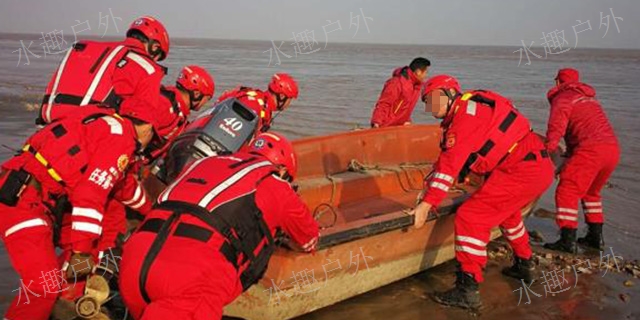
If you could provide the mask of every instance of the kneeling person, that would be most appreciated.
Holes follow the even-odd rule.
[[[308,209],[288,183],[296,176],[297,162],[291,144],[281,136],[270,132],[258,136],[247,153],[237,153],[230,156],[210,157],[201,159],[188,166],[160,196],[157,205],[125,245],[121,265],[120,286],[125,303],[136,319],[218,319],[222,317],[223,308],[260,279],[266,270],[269,259],[275,248],[273,237],[277,229],[281,229],[307,252],[314,250],[319,234],[318,226]]]

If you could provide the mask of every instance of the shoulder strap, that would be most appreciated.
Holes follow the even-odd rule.
[[[168,90],[165,86],[161,86],[160,89],[160,93],[169,100],[172,106],[174,113],[178,114],[180,113],[180,109],[176,98],[176,94],[173,90]]]

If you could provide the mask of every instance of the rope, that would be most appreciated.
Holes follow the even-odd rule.
[[[410,165],[408,164],[400,165],[401,170],[396,170],[392,168],[380,166],[381,165],[367,165],[363,164],[355,159],[351,159],[347,167],[347,170],[353,172],[366,173],[364,172],[374,170],[383,171],[387,171],[394,172],[398,179],[399,183],[404,192],[421,191],[423,186],[416,188],[411,185],[411,180],[409,174],[404,168],[418,168],[417,164]],[[404,172],[409,185],[408,187],[404,184],[401,176],[401,172]],[[422,170],[419,170],[423,178],[426,176]]]
[[[317,221],[327,210],[320,211],[320,208],[326,207],[334,214],[333,221],[330,225],[326,226],[320,226],[320,230],[333,227],[337,221],[338,218],[337,211],[334,206],[334,202],[337,191],[337,184],[333,175],[329,174],[324,177],[331,182],[332,188],[330,198],[328,202],[324,202],[320,204],[314,209],[313,214],[315,220]]]
[[[321,229],[331,228],[336,224],[338,217],[337,210],[335,206],[335,197],[337,193],[337,183],[334,175],[346,172],[367,173],[365,172],[374,170],[383,171],[387,171],[395,173],[400,186],[404,192],[422,191],[422,185],[416,187],[412,184],[412,180],[408,169],[416,169],[420,172],[422,180],[426,177],[423,167],[430,164],[428,162],[408,164],[408,163],[399,164],[400,170],[395,170],[395,169],[378,165],[366,165],[353,158],[347,166],[347,171],[326,175],[325,178],[330,181],[332,185],[331,194],[328,201],[320,204],[313,210],[314,218],[316,221],[328,211],[330,211],[333,215],[333,220],[331,224],[327,226],[321,226]],[[408,184],[408,188],[403,182],[402,175],[403,172]]]
[[[321,230],[333,227],[336,223],[338,218],[338,215],[336,210],[334,206],[328,203],[320,203],[314,210],[314,211],[313,215],[315,220],[318,221],[320,217],[321,217],[328,211],[329,211],[334,214],[333,215],[333,221],[328,225],[324,226],[320,226]],[[321,207],[326,207],[327,209],[320,211]]]

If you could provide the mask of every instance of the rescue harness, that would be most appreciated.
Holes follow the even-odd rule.
[[[189,238],[206,244],[215,232],[196,225],[177,221],[181,216],[186,215],[195,217],[223,236],[226,242],[218,249],[225,257],[240,273],[240,280],[244,291],[261,279],[266,271],[269,260],[275,249],[275,241],[260,211],[255,204],[253,193],[224,204],[211,211],[198,205],[182,201],[168,200],[158,204],[153,208],[172,212],[168,219],[152,218],[144,222],[136,232],[151,232],[157,234],[143,262],[139,279],[139,286],[142,297],[148,303],[152,302],[146,290],[146,284],[151,266],[170,236]],[[266,238],[266,243],[256,256],[255,251]],[[246,269],[242,270],[245,265]]]
[[[478,90],[466,93],[460,97],[460,100],[468,103],[467,108],[467,112],[472,114],[476,113],[477,104],[491,108],[496,113],[491,121],[490,128],[497,128],[490,131],[487,139],[477,151],[471,153],[465,162],[458,178],[458,182],[463,182],[471,171],[475,171],[478,173],[488,173],[506,160],[511,153],[515,150],[520,142],[532,132],[527,120],[519,114],[517,110],[507,99],[495,94],[482,90]],[[523,161],[535,161],[537,157],[536,153],[530,152],[523,159]],[[509,131],[516,123],[519,128],[527,127],[527,130]],[[550,154],[545,150],[541,150],[539,155],[543,158],[548,158]],[[509,107],[497,108],[498,104]],[[445,142],[443,140],[440,147],[444,147]]]

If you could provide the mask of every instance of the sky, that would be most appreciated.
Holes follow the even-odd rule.
[[[82,34],[113,35],[123,34],[126,27],[136,16],[150,14],[160,19],[168,29],[171,37],[259,40],[292,40],[295,34],[313,34],[316,41],[343,42],[404,44],[491,45],[523,46],[522,44],[537,46],[562,42],[564,47],[605,48],[629,48],[640,49],[640,0],[634,0],[451,0],[447,1],[413,0],[372,1],[356,0],[249,0],[228,1],[208,0],[119,0],[105,1],[83,0],[1,0],[0,5],[0,33],[46,33],[61,29],[67,36],[84,29]],[[609,15],[609,28],[600,22],[606,22]]]

